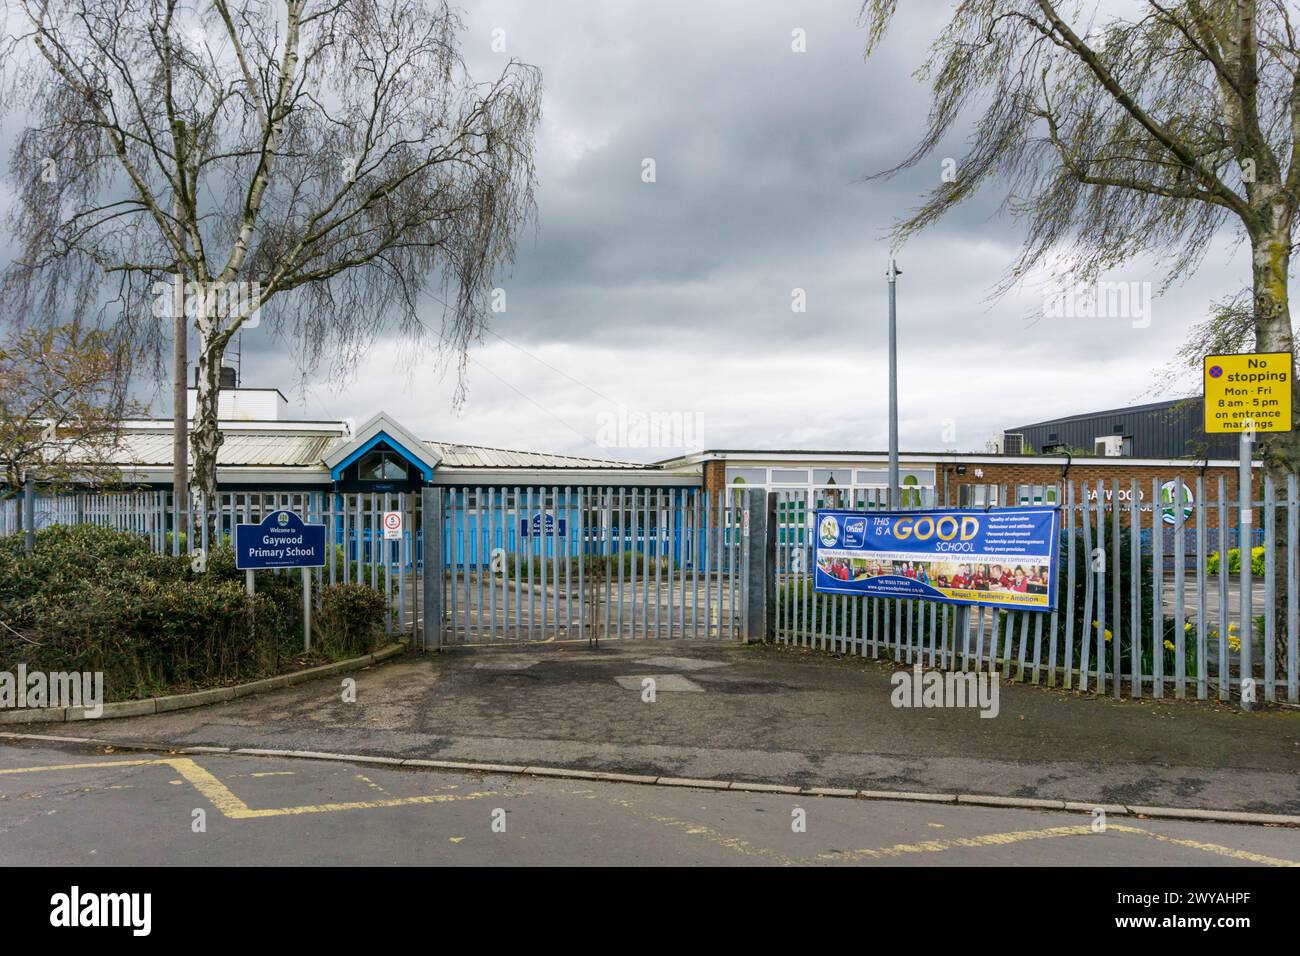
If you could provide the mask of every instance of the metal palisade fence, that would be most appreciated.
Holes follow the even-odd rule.
[[[230,544],[237,524],[255,524],[276,510],[295,511],[306,523],[326,525],[327,565],[312,571],[318,597],[321,585],[364,583],[383,591],[388,598],[387,633],[407,636],[418,646],[639,638],[741,639],[762,625],[741,612],[749,599],[751,548],[741,498],[729,493],[707,494],[692,488],[446,486],[426,489],[420,494],[305,491],[220,493],[210,504],[200,493],[193,496],[186,517],[171,492],[79,493],[36,498],[34,528],[88,523],[141,535],[161,554],[212,553]],[[0,502],[0,534],[18,531],[18,501]],[[400,537],[384,538],[384,515],[402,515]],[[189,534],[174,534],[176,528],[195,529]]]
[[[445,568],[439,600],[443,644],[479,644],[632,638],[739,639],[743,623],[739,611],[746,599],[746,579],[740,570],[747,554],[735,498],[686,488],[456,486],[433,489],[442,528],[443,554],[435,561]]]
[[[704,492],[691,488],[437,486],[416,494],[345,494],[325,491],[223,492],[210,504],[196,494],[183,523],[178,501],[168,492],[78,493],[37,498],[34,527],[88,522],[141,535],[160,553],[212,552],[232,536],[234,527],[284,508],[327,527],[328,563],[312,572],[317,585],[359,582],[381,589],[388,597],[387,631],[422,646],[625,638],[763,639],[950,669],[995,669],[1009,678],[1115,695],[1230,699],[1246,690],[1260,700],[1300,702],[1300,491],[1293,476],[1281,487],[1265,475],[1250,500],[1252,519],[1244,528],[1223,480],[1068,481],[1055,485],[996,489],[986,500],[1061,509],[1061,536],[1054,611],[1041,612],[962,607],[927,600],[814,594],[812,579],[812,514],[820,502],[804,490]],[[884,510],[883,491],[859,491],[833,505],[867,512]],[[19,531],[18,500],[0,501],[0,535]],[[904,493],[903,508],[945,505],[923,489]],[[395,511],[403,517],[399,537],[385,540],[382,516]],[[194,540],[172,532],[183,525],[195,529]],[[1241,561],[1254,573],[1246,590]]]
[[[1298,618],[1300,503],[1295,475],[1281,487],[1265,475],[1249,502],[1254,519],[1240,527],[1238,501],[1229,498],[1223,478],[1207,481],[1068,481],[1055,486],[1000,488],[995,500],[1023,506],[1055,505],[1062,511],[1055,610],[1037,612],[968,607],[926,600],[813,593],[813,515],[818,503],[805,491],[772,491],[768,507],[775,534],[773,632],[778,642],[947,669],[995,670],[1007,678],[1119,696],[1216,698],[1300,701],[1300,622]],[[884,511],[884,491],[857,491],[852,510]],[[1241,573],[1241,561],[1249,562],[1249,584]],[[921,506],[904,494],[903,508]]]
[[[384,593],[388,603],[384,628],[390,637],[406,635],[419,640],[423,634],[419,600],[420,496],[401,493],[348,494],[316,491],[276,491],[222,492],[210,501],[203,494],[193,494],[183,515],[185,502],[166,490],[134,492],[78,493],[38,497],[33,506],[35,530],[57,525],[91,524],[140,535],[160,554],[190,555],[199,551],[210,556],[217,549],[230,546],[236,524],[255,524],[277,510],[295,511],[306,523],[326,525],[326,565],[311,570],[317,600],[324,585],[365,583]],[[13,534],[20,528],[19,500],[0,502],[0,534]],[[403,515],[400,539],[385,539],[382,516],[394,512]],[[260,574],[299,573],[281,569],[256,572]],[[176,528],[191,529],[189,533],[174,534]]]

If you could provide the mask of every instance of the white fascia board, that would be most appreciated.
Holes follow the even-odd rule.
[[[661,471],[647,471],[623,469],[462,469],[444,467],[435,471],[433,485],[513,485],[533,487],[554,485],[568,487],[586,485],[637,487],[655,486],[698,487],[701,479],[699,474]]]
[[[442,460],[426,444],[401,426],[387,414],[380,412],[359,427],[351,439],[333,449],[324,459],[325,465],[331,470],[350,455],[381,432],[386,434],[401,444],[410,453],[435,472]]]
[[[320,486],[325,489],[333,489],[333,484],[328,470],[315,468],[287,467],[259,467],[239,468],[219,467],[217,471],[218,483],[224,485],[244,485],[297,484]],[[169,468],[138,468],[122,467],[122,481],[130,483],[171,484],[173,471]]]

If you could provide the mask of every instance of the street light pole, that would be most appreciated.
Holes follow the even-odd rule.
[[[897,276],[902,273],[897,268],[895,260],[891,259],[887,274],[889,303],[888,330],[889,397],[888,402],[888,472],[889,488],[888,503],[890,508],[898,508],[900,489],[898,451],[897,351],[896,314],[896,286]]]

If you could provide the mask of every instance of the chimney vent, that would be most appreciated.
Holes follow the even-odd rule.
[[[219,390],[235,389],[237,386],[236,371],[233,367],[224,365],[219,368],[218,386]],[[194,371],[194,388],[198,389],[200,372],[196,364]]]

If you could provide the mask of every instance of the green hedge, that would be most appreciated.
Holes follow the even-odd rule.
[[[1265,546],[1251,548],[1252,561],[1251,559],[1252,574],[1261,580],[1265,573]],[[1239,574],[1241,570],[1241,553],[1239,548],[1235,548],[1228,551],[1228,570],[1230,574]],[[1220,552],[1216,551],[1209,553],[1206,564],[1206,573],[1213,576],[1219,572],[1220,564]]]
[[[107,700],[154,695],[168,690],[254,679],[322,659],[370,652],[381,633],[385,598],[368,587],[352,585],[324,589],[316,618],[317,646],[310,658],[302,651],[300,578],[295,574],[261,574],[251,608],[231,551],[221,548],[210,555],[207,574],[194,574],[188,557],[158,556],[141,537],[83,524],[40,530],[32,556],[24,555],[21,537],[0,539],[0,670],[13,671],[20,662],[35,671],[102,671]]]

